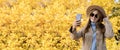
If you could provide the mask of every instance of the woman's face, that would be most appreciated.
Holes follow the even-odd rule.
[[[90,15],[90,18],[91,22],[97,23],[96,22],[99,20],[98,11],[97,10],[93,11]]]

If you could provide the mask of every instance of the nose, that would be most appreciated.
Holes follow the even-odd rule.
[[[92,17],[95,18],[95,15]]]
[[[95,16],[93,16],[92,19],[95,19]]]

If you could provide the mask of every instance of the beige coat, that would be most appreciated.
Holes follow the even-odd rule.
[[[104,21],[105,23],[103,28],[102,29],[98,29],[98,27],[96,31],[97,36],[96,34],[97,44],[97,50],[107,50],[106,47],[105,37],[106,38],[107,38],[111,39],[114,35],[111,24],[108,20],[104,19]],[[83,27],[80,31],[77,31],[79,32],[73,31],[72,30],[71,35],[72,39],[77,40],[82,37],[83,42],[82,49],[83,50],[90,50],[92,43],[92,38],[93,32],[91,26],[89,30],[87,33],[83,33],[84,29]],[[101,30],[102,30],[102,31],[101,32]]]

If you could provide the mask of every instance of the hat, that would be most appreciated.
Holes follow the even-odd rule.
[[[92,5],[88,7],[86,11],[86,13],[87,17],[89,13],[90,14],[92,10],[98,10],[101,14],[101,16],[102,20],[105,16],[106,18],[106,14],[103,8],[99,6],[95,5]]]

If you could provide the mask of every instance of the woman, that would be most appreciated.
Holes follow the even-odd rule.
[[[106,14],[103,8],[99,6],[95,5],[91,5],[93,6],[89,6],[87,9],[86,13],[89,18],[87,25],[81,29],[81,30],[77,32],[76,29],[76,27],[80,25],[80,21],[77,21],[73,22],[73,25],[70,29],[72,39],[77,40],[82,37],[83,43],[82,50],[108,50],[106,48],[106,44],[105,39],[107,38],[111,39],[114,35],[111,24],[106,16]],[[104,23],[105,24],[102,23],[103,21]]]

